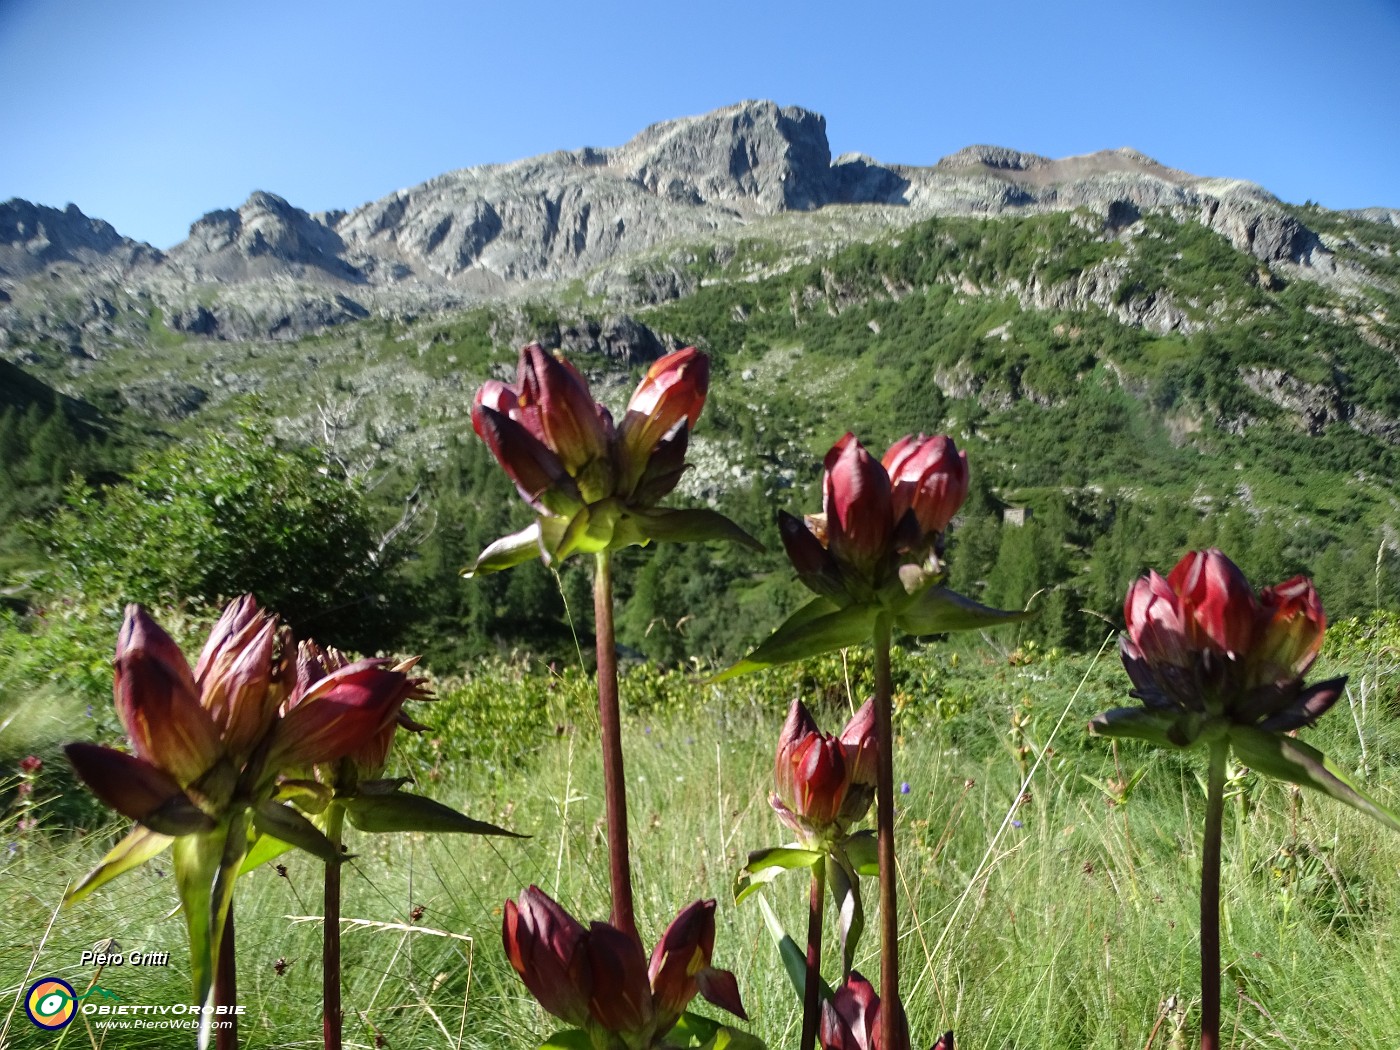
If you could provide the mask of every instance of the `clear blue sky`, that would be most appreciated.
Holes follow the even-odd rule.
[[[70,201],[129,235],[168,248],[208,209],[238,206],[254,188],[276,192],[308,210],[353,206],[456,168],[586,145],[618,145],[649,123],[757,97],[824,113],[834,153],[857,150],[888,162],[927,164],[970,143],[985,142],[1058,156],[1129,145],[1189,172],[1254,179],[1286,200],[1314,199],[1333,208],[1400,204],[1400,0],[1116,0],[930,0],[882,4],[639,0],[571,2],[516,0],[335,0],[0,0],[0,199],[17,196],[59,207]]]

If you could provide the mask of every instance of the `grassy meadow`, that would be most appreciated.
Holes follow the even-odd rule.
[[[1010,633],[898,655],[895,669],[903,982],[916,1046],[954,1027],[960,1048],[1164,1048],[1192,1045],[1199,980],[1195,932],[1205,752],[1170,755],[1087,737],[1084,724],[1097,710],[1130,702],[1112,640],[1096,658],[1018,647]],[[441,699],[422,716],[434,729],[401,744],[390,771],[415,777],[422,792],[533,837],[527,840],[350,834],[344,915],[346,1046],[396,1048],[532,1048],[561,1026],[536,1006],[507,964],[499,942],[502,900],[535,882],[585,921],[608,914],[601,775],[590,683],[582,671],[494,662],[437,684]],[[639,923],[649,944],[684,904],[700,896],[720,899],[715,964],[735,971],[755,1032],[775,1048],[796,1045],[800,1012],[756,900],[732,906],[732,882],[748,851],[784,840],[768,804],[775,737],[790,699],[802,695],[825,728],[835,730],[871,686],[868,657],[852,652],[717,687],[699,686],[694,670],[663,673],[638,663],[622,679],[630,816]],[[1400,838],[1338,804],[1235,770],[1227,805],[1224,872],[1225,1046],[1242,1047],[1392,1049],[1400,1039]],[[57,910],[63,893],[123,831],[77,797],[53,750],[61,741],[103,728],[78,699],[0,692],[0,769],[33,751],[47,760],[34,797],[39,829],[21,830],[11,781],[0,798],[0,1046],[185,1047],[190,1033],[87,1028],[81,1017],[58,1037],[32,1027],[17,998],[38,975],[62,976],[82,991],[95,977],[79,953],[110,937],[125,951],[169,951],[169,966],[105,968],[97,982],[129,1004],[188,1001],[185,936],[168,867],[159,857],[71,909]],[[319,1046],[320,937],[317,863],[289,854],[284,876],[268,866],[244,878],[237,899],[239,1001],[248,1007],[240,1032],[245,1047]],[[1349,697],[1306,736],[1391,806],[1400,805],[1400,676],[1394,628],[1336,630],[1318,674],[1350,672]],[[800,940],[807,881],[788,874],[763,892],[782,921]],[[878,971],[874,879],[864,880],[868,927],[857,965],[871,977]]]

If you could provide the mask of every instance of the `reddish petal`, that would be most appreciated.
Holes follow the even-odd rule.
[[[1190,552],[1168,575],[1168,583],[1178,596],[1186,629],[1194,645],[1228,655],[1247,653],[1253,642],[1259,607],[1251,587],[1239,568],[1216,548],[1201,552]]]
[[[577,486],[559,457],[520,423],[478,402],[472,409],[473,427],[516,485],[522,497],[539,511],[548,503],[550,494],[556,492],[576,503],[580,500]]]
[[[826,519],[829,550],[838,563],[849,566],[861,577],[868,578],[890,551],[895,524],[889,478],[882,466],[869,455],[852,434],[848,433],[828,453],[825,460],[824,509]]]
[[[520,894],[519,904],[508,899],[504,904],[503,941],[509,961],[526,986],[545,1010],[574,1026],[581,1027],[589,1021],[588,1003],[591,983],[585,948],[587,932],[572,916],[535,886]]]
[[[836,738],[815,735],[808,738],[795,756],[794,778],[797,790],[796,812],[815,827],[825,827],[834,823],[841,810],[849,786],[843,746]]]
[[[78,775],[104,803],[121,814],[146,825],[161,834],[182,835],[210,829],[214,823],[197,808],[170,774],[143,759],[94,744],[75,743],[65,746],[65,752]]]
[[[619,1033],[638,1033],[646,1030],[653,1020],[652,996],[647,974],[648,965],[640,944],[632,937],[605,923],[595,922],[590,925],[586,942],[588,965],[592,978],[589,1011],[595,1023],[609,1031]]]
[[[913,510],[924,534],[942,533],[965,501],[968,489],[967,454],[959,452],[951,438],[941,435],[930,437],[921,434],[903,438],[888,450],[882,462],[888,473],[892,489],[893,515],[897,521],[909,510]]]
[[[136,604],[128,606],[116,649],[114,685],[115,707],[137,755],[174,775],[181,784],[189,784],[209,769],[223,752],[219,732],[209,713],[200,705],[196,685],[185,658],[171,638]]]

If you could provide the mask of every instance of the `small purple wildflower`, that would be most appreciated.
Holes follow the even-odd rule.
[[[906,781],[900,783],[900,794],[909,794],[911,791],[911,785]]]

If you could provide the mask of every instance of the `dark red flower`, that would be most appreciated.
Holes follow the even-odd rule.
[[[508,960],[531,993],[547,1011],[570,1024],[581,1027],[588,1021],[592,979],[585,945],[587,933],[583,926],[537,887],[533,886],[519,894],[519,901],[507,900],[504,907],[503,939]]]
[[[199,701],[199,692],[184,655],[166,632],[138,605],[129,605],[118,639],[115,662],[114,695],[116,710],[137,756],[171,774],[183,786],[195,781],[215,764],[224,752],[217,725]]]
[[[966,453],[958,451],[951,438],[941,435],[930,437],[921,434],[902,438],[890,447],[881,461],[892,483],[893,515],[897,522],[909,511],[913,511],[925,536],[944,532],[966,498],[968,490],[968,471]]]
[[[1319,652],[1327,620],[1312,582],[1299,576],[1255,594],[1242,572],[1219,549],[1187,553],[1165,579],[1153,572],[1131,584],[1124,605],[1127,632],[1121,643],[1121,656],[1138,696],[1150,711],[1181,714],[1151,722],[1150,734],[1162,735],[1179,747],[1195,741],[1209,718],[1223,718],[1233,724],[1275,731],[1310,726],[1342,694],[1343,678],[1304,689],[1302,679]],[[1121,708],[1094,721],[1096,731],[1111,732],[1143,720]]]
[[[780,818],[806,841],[815,842],[840,831],[866,814],[874,792],[875,747],[873,706],[867,702],[851,719],[839,739],[822,733],[802,701],[795,699],[781,731],[775,761],[775,793],[770,801]]]

